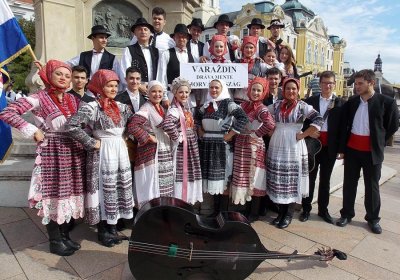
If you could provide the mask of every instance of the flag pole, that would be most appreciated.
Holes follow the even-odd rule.
[[[28,50],[34,61],[37,61],[38,60],[35,54],[32,49],[30,43],[28,46]]]

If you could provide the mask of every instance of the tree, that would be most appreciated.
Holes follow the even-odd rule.
[[[29,53],[26,52],[21,55],[15,59],[9,64],[7,65],[10,76],[14,86],[13,85],[14,90],[21,90],[27,92],[29,91],[28,87],[25,84],[25,79],[30,72],[31,64],[34,61]],[[35,46],[35,27],[34,20],[27,20],[22,17],[19,21],[20,26],[33,50]]]

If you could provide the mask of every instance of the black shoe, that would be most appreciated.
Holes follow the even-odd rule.
[[[310,214],[310,212],[308,211],[303,211],[300,216],[299,219],[301,222],[305,222],[309,220]]]
[[[273,225],[277,226],[282,218],[282,216],[280,213],[275,219],[270,222],[271,225]]]
[[[118,219],[116,226],[116,230],[119,231],[121,231],[127,228],[124,220],[122,219]]]
[[[252,223],[259,220],[259,216],[257,215],[251,214],[246,217],[250,224],[251,223]]]
[[[318,216],[322,218],[325,222],[332,224],[334,223],[333,220],[328,211],[324,211],[326,212],[318,212]]]
[[[110,235],[114,240],[114,244],[121,244],[122,242],[122,238],[119,238],[119,236],[117,231],[117,227],[118,226],[114,225],[107,224],[107,230]]]
[[[50,240],[50,252],[57,255],[62,256],[69,256],[75,253],[75,250],[68,246],[60,239],[61,240]]]
[[[278,228],[282,229],[287,228],[290,224],[292,220],[292,217],[288,215],[285,215],[280,221],[277,226]]]
[[[378,222],[372,223],[374,222],[368,222],[368,224],[372,232],[376,234],[380,234],[382,233],[382,229]]]
[[[65,223],[59,226],[61,238],[64,243],[67,247],[71,248],[76,251],[80,249],[81,247],[82,246],[78,243],[70,239],[69,230],[70,232],[70,224]]]
[[[350,218],[343,217],[339,218],[336,222],[336,225],[340,227],[344,227],[349,223],[350,223],[352,219]]]

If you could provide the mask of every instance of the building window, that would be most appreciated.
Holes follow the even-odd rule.
[[[293,41],[293,50],[297,49],[296,48],[296,38],[294,38]]]
[[[325,50],[322,46],[321,53],[321,65],[324,66],[325,64]]]
[[[291,37],[287,36],[287,43],[290,44],[290,38]]]
[[[311,63],[311,42],[309,41],[307,45],[306,61],[307,63]]]
[[[230,30],[229,32],[228,30],[227,36],[230,36],[231,34]]]
[[[210,34],[206,34],[205,36],[205,40],[206,42],[210,40]]]
[[[242,30],[242,37],[247,36],[248,36],[249,32],[248,28],[246,28]]]
[[[318,46],[316,43],[314,51],[314,64],[318,64]]]

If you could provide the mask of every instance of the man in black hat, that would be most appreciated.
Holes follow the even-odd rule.
[[[260,18],[252,18],[251,23],[247,25],[247,26],[249,30],[249,34],[250,36],[254,36],[258,38],[258,41],[256,55],[258,57],[259,57],[263,58],[267,50],[268,46],[266,42],[265,38],[260,36],[263,29],[265,29],[265,26]]]
[[[279,57],[280,47],[281,42],[282,44],[282,40],[280,37],[280,30],[286,26],[282,23],[281,23],[279,19],[274,19],[270,21],[270,25],[267,28],[271,33],[268,43],[269,44],[271,48],[275,49],[277,53],[278,58]]]
[[[149,45],[151,33],[154,33],[154,28],[143,18],[138,18],[135,23],[131,28],[131,30],[137,39],[136,43],[125,48],[123,55],[121,59],[121,69],[124,73],[129,67],[135,67],[139,69],[141,73],[142,84],[139,89],[142,93],[147,91],[146,84],[150,81],[156,79],[157,73],[157,66],[159,57],[159,53],[155,46]],[[126,86],[126,81],[125,79],[121,82]]]
[[[174,29],[174,33],[170,35],[175,41],[175,47],[171,48],[167,51],[163,52],[159,60],[157,78],[158,82],[159,81],[163,84],[165,89],[167,89],[170,84],[171,86],[172,80],[180,76],[180,63],[193,63],[194,59],[191,53],[190,49],[187,48],[187,43],[190,39],[190,35],[186,25],[182,24],[177,24]],[[168,108],[169,104],[168,94],[167,91],[164,94],[163,105]]]
[[[96,71],[100,69],[106,69],[116,71],[114,72],[119,73],[119,63],[115,56],[109,52],[105,48],[109,39],[107,38],[111,36],[111,32],[101,25],[94,25],[91,30],[91,34],[87,38],[92,40],[93,44],[93,50],[83,52],[79,55],[66,62],[72,67],[78,65],[84,66],[88,74],[90,79]]]
[[[198,63],[200,58],[203,54],[204,43],[200,41],[199,40],[201,34],[205,29],[201,19],[199,18],[193,18],[192,22],[187,26],[188,29],[191,36],[191,38],[188,42],[187,44],[187,48],[191,50],[191,53],[194,59],[194,62]]]
[[[153,32],[152,36],[150,38],[150,44],[154,46],[161,52],[162,52],[169,49],[170,48],[174,47],[174,41],[167,33],[163,32],[163,30],[166,24],[166,13],[164,9],[160,7],[155,7],[152,11],[152,23],[154,31]],[[132,45],[136,43],[138,39],[134,36],[131,41],[130,44]]]
[[[226,14],[222,14],[214,24],[214,28],[218,30],[217,31],[216,35],[220,35],[227,36],[228,32],[229,32],[229,28],[233,26],[233,23]],[[200,58],[200,62],[206,62],[209,60],[210,56],[209,49],[211,39],[205,44],[203,52],[203,57]],[[227,45],[229,50],[224,56],[226,60],[234,61],[235,59],[235,55],[231,45],[228,41]]]

